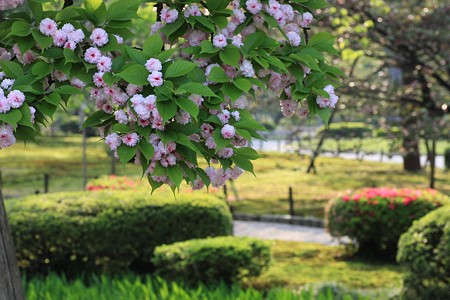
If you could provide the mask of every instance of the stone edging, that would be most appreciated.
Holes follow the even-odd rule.
[[[312,217],[307,217],[284,215],[261,215],[245,213],[239,213],[235,212],[233,215],[233,220],[250,221],[255,221],[268,222],[290,224],[295,225],[299,225],[313,227],[324,228],[324,223],[323,219]]]

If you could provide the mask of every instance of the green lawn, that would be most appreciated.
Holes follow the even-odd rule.
[[[428,184],[428,172],[414,173],[405,173],[399,164],[358,161],[320,157],[317,161],[317,175],[304,173],[310,158],[291,154],[266,153],[263,158],[255,161],[256,178],[248,172],[234,182],[238,197],[229,187],[229,199],[237,212],[288,214],[288,189],[292,186],[296,213],[300,215],[322,216],[324,207],[329,200],[348,190],[364,187],[384,186],[426,188]],[[43,174],[47,172],[50,176],[49,192],[78,190],[82,190],[81,143],[80,135],[71,137],[57,138],[44,137],[39,140],[40,145],[30,144],[26,145],[18,144],[11,148],[0,150],[0,169],[3,179],[3,192],[6,197],[32,194],[36,191],[43,191]],[[97,138],[91,138],[88,142],[88,175],[89,179],[111,173],[111,160],[102,141]],[[436,189],[450,195],[450,175],[439,170],[437,174]],[[116,172],[120,175],[140,176],[140,168],[131,164],[124,167],[117,163]]]
[[[272,244],[273,254],[273,263],[267,272],[258,277],[251,280],[248,284],[259,289],[277,286],[296,288],[300,286],[317,285],[329,283],[333,283],[342,285],[352,289],[373,290],[379,290],[394,289],[400,287],[404,273],[400,267],[395,264],[371,262],[345,258],[343,246],[329,246],[314,244],[293,242],[277,241]]]
[[[376,138],[370,137],[372,138],[356,139],[358,138],[348,139],[342,139],[338,142],[333,139],[325,139],[322,148],[322,152],[333,152],[337,151],[339,143],[341,151],[353,152],[360,148],[364,153],[383,153],[387,155],[392,152],[399,153],[401,146],[401,140],[392,140],[384,138]],[[436,153],[439,155],[443,155],[446,149],[450,148],[450,141],[441,140],[436,142]],[[306,139],[301,142],[302,149],[315,149],[319,139],[315,138],[310,140]],[[420,148],[421,154],[426,155],[426,146],[424,140],[420,140]],[[298,143],[296,142],[291,146],[297,147]]]

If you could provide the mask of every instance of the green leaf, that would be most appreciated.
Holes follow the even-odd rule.
[[[122,72],[117,74],[117,75],[121,77],[129,83],[137,85],[145,85],[149,84],[147,78],[149,73],[148,72],[146,68],[142,65],[135,64],[128,67],[123,70]]]
[[[229,83],[222,85],[222,90],[226,96],[227,95],[233,101],[237,100],[243,93],[243,91],[232,83]]]
[[[176,92],[178,94],[187,93],[194,94],[202,96],[210,96],[212,97],[217,96],[210,88],[200,83],[195,83],[194,82],[190,83],[182,84]]]
[[[248,158],[246,159],[254,160],[262,157],[258,153],[258,152],[253,149],[249,147],[241,147],[243,148],[238,148],[234,149],[234,153],[239,156],[243,158]]]
[[[154,146],[149,143],[148,143],[146,139],[142,139],[139,143],[139,148],[141,151],[142,154],[146,159],[148,163],[153,157],[154,155]]]
[[[263,33],[258,31],[252,34],[245,39],[243,48],[247,53],[252,50],[256,49],[264,40],[264,38],[267,36]]]
[[[22,117],[18,123],[18,124],[29,127],[35,129],[31,120],[31,115],[30,108],[25,102],[19,109],[22,114]]]
[[[228,5],[230,1],[228,0],[206,0],[206,5],[209,11],[213,13],[214,12],[216,11],[225,9]]]
[[[162,39],[160,35],[159,34],[155,34],[147,38],[147,39],[144,43],[143,51],[152,57],[157,55],[162,51],[164,44]]]
[[[253,169],[253,165],[249,159],[248,158],[244,158],[237,155],[234,155],[231,159],[237,166],[246,171],[248,171],[254,174]]]
[[[75,55],[74,51],[68,48],[64,48],[63,52],[65,59],[65,64],[70,63],[76,63],[81,61],[81,59]]]
[[[219,56],[222,62],[228,65],[234,66],[235,67],[239,67],[239,61],[241,57],[239,49],[235,46],[231,45],[227,45],[224,50],[219,53]]]
[[[82,127],[82,128],[93,127],[100,125],[106,121],[113,118],[113,116],[104,112],[105,111],[99,110],[90,115],[83,124]]]
[[[53,40],[52,37],[48,37],[39,32],[38,30],[34,29],[31,32],[34,39],[37,43],[42,49],[45,49],[49,47],[53,44]]]
[[[221,128],[217,128],[214,130],[213,137],[218,149],[221,149],[230,145],[231,143],[231,139],[224,139],[221,133]]]
[[[165,77],[170,78],[175,77],[179,77],[187,74],[193,70],[197,65],[194,63],[188,61],[180,60],[182,61],[177,61],[171,64],[167,69],[165,73]]]
[[[101,3],[95,11],[95,16],[97,20],[98,23],[100,24],[106,21],[107,15],[107,9],[105,4],[102,0]]]
[[[164,62],[168,60],[177,50],[177,49],[173,48],[175,49],[171,49],[167,50],[161,52],[157,57],[161,62]]]
[[[320,32],[318,33],[313,35],[309,40],[309,46],[311,46],[320,51],[324,51],[329,53],[333,55],[337,55],[340,53],[333,47],[335,38],[334,37],[331,33],[327,32]]]
[[[177,105],[172,101],[160,101],[162,102],[157,102],[157,108],[164,122],[165,122],[174,117],[177,111]]]
[[[22,37],[27,36],[31,33],[31,29],[30,24],[27,23],[23,21],[16,21],[12,24],[11,28],[10,35]]]
[[[24,75],[23,71],[21,67],[18,63],[12,61],[0,60],[0,65],[2,69],[3,73],[4,71],[8,77],[15,79],[17,79]]]
[[[67,95],[78,94],[84,94],[82,93],[84,92],[79,89],[69,85],[63,85],[57,88],[56,88],[54,92],[61,94]]]
[[[120,50],[122,45],[119,45],[116,38],[112,35],[110,34],[109,36],[108,43],[105,45],[99,48],[102,52],[105,52],[116,51]]]
[[[128,125],[122,124],[114,124],[113,129],[115,132],[122,133],[128,133],[132,132],[132,131]]]
[[[200,54],[205,54],[203,53],[210,54],[211,54],[219,52],[222,49],[218,48],[214,47],[214,46],[211,41],[207,40],[206,40],[202,42],[201,41],[200,48],[201,46],[201,50]]]
[[[42,102],[37,105],[37,110],[41,112],[52,119],[55,112],[56,112],[57,106],[46,102]]]
[[[257,130],[266,131],[267,129],[262,125],[255,120],[249,119],[246,118],[241,120],[233,125],[237,128],[239,128],[251,130]]]
[[[95,11],[100,7],[103,2],[104,1],[98,0],[85,0],[84,3],[85,8],[88,13],[93,16],[95,16]]]
[[[145,53],[136,49],[134,49],[128,46],[125,47],[127,48],[125,48],[129,57],[139,64],[144,65],[145,65],[146,62],[150,57]]]
[[[321,108],[317,106],[315,110],[316,113],[325,124],[325,126],[328,126],[329,121],[331,114],[331,109],[329,108]]]
[[[208,77],[208,79],[212,82],[216,82],[220,83],[229,82],[230,80],[230,79],[226,74],[224,70],[220,67],[215,66],[215,67],[212,68]]]
[[[179,187],[183,179],[183,174],[179,166],[172,166],[167,168],[167,174],[170,179],[175,185],[177,187]]]
[[[61,96],[57,93],[52,93],[50,94],[45,96],[44,99],[46,102],[56,106],[60,106],[59,105],[61,101]]]
[[[252,85],[250,81],[244,78],[238,78],[233,81],[233,82],[235,86],[241,90],[246,93],[251,89]]]
[[[36,76],[37,79],[43,78],[44,77],[51,73],[53,71],[53,67],[50,63],[42,62],[44,61],[40,61],[36,63],[35,63],[32,68],[31,71],[32,74]]]
[[[22,116],[22,113],[17,109],[13,109],[6,113],[0,113],[0,121],[6,122],[7,123],[11,125],[14,125],[21,120]]]
[[[28,5],[30,9],[30,10],[35,18],[37,25],[42,20],[43,12],[42,4],[35,1],[28,1]]]
[[[196,119],[199,113],[199,109],[195,103],[191,100],[186,98],[178,99],[180,98],[175,98],[175,103],[182,109],[187,112],[192,116]]]
[[[124,144],[123,144],[117,148],[117,153],[119,157],[121,162],[124,164],[128,163],[136,154],[138,149],[138,147],[130,147]]]

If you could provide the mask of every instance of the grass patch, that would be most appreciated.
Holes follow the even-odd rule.
[[[326,283],[332,283],[342,285],[352,289],[372,290],[389,289],[398,288],[401,284],[404,272],[399,266],[391,263],[365,261],[345,258],[343,246],[329,246],[305,243],[277,241],[272,244],[273,262],[267,272],[256,278],[250,280],[248,284],[258,289],[264,289],[269,287],[278,286],[293,288],[297,288],[301,286],[318,285]]]

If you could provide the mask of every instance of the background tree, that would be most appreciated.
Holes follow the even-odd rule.
[[[334,0],[336,7],[328,10],[330,17],[322,20],[325,25],[329,26],[340,35],[339,42],[347,68],[355,67],[354,75],[347,78],[342,93],[347,95],[347,108],[360,110],[376,116],[383,112],[388,112],[387,117],[380,119],[386,124],[395,124],[398,120],[403,130],[404,168],[409,171],[421,170],[419,144],[420,132],[426,132],[422,126],[432,124],[436,122],[422,122],[423,118],[440,119],[449,112],[450,93],[450,56],[448,55],[450,46],[450,24],[448,20],[450,5],[444,1],[404,1]]]

